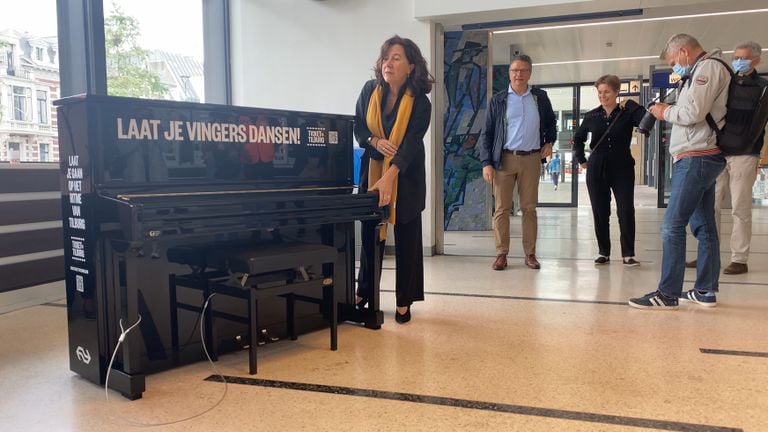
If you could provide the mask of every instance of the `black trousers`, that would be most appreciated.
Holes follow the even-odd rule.
[[[424,274],[421,217],[417,216],[407,223],[396,222],[394,226],[396,271],[396,300],[398,308],[409,306],[415,301],[424,301]],[[378,234],[375,222],[362,222],[360,265],[358,276],[358,288],[357,295],[368,299],[371,291],[371,281],[373,264],[371,261]],[[380,259],[383,260],[385,243],[380,241]]]
[[[631,156],[613,157],[601,155],[592,155],[588,161],[587,177],[586,181],[592,208],[595,231],[599,249],[599,254],[608,257],[611,251],[610,230],[611,202],[611,190],[616,200],[617,212],[620,230],[620,240],[622,257],[634,256],[635,232],[634,185],[635,180],[634,171],[634,161]]]

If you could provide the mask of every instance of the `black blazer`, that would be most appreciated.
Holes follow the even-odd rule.
[[[398,177],[397,220],[404,223],[410,222],[413,218],[418,217],[425,208],[426,200],[425,148],[423,139],[430,124],[431,116],[431,103],[425,94],[415,95],[414,105],[403,141],[392,161],[400,170]],[[382,160],[384,156],[368,144],[368,138],[373,135],[367,126],[366,117],[370,98],[376,85],[375,80],[370,80],[363,86],[356,105],[354,133],[358,143],[364,150],[362,157],[359,184],[359,193],[367,192],[368,180],[368,167],[370,158]],[[389,116],[384,114],[384,106],[388,92],[388,87],[384,88],[381,107],[383,128],[388,137],[391,132],[395,121],[398,108],[405,90],[404,85]]]

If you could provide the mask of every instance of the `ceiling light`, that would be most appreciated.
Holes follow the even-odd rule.
[[[638,60],[655,59],[659,59],[659,55],[649,55],[645,56],[622,57],[612,58],[605,58],[595,59],[581,60],[559,61],[551,62],[533,63],[532,66],[541,66],[564,65],[572,64],[589,63],[606,62],[615,61]],[[734,52],[734,50],[730,50],[726,51],[722,51],[722,54],[730,54]],[[768,51],[768,48],[763,48],[762,51]]]
[[[712,13],[696,14],[666,17],[645,18],[620,20],[601,22],[584,23],[561,25],[523,28],[517,29],[492,31],[493,34],[515,33],[532,31],[561,29],[598,26],[616,24],[673,20],[716,16],[733,15],[755,13],[768,12],[768,9],[751,9],[753,10],[731,11],[718,12]]]

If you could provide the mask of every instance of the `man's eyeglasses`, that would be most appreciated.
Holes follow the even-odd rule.
[[[531,71],[531,69],[509,69],[509,72],[515,74],[519,73],[522,74],[530,73]]]

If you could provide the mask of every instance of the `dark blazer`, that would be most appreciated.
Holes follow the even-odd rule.
[[[493,96],[490,102],[486,115],[485,127],[480,148],[480,160],[483,167],[491,165],[496,169],[500,168],[502,151],[506,138],[506,114],[508,89],[504,89]],[[556,139],[556,117],[546,91],[536,88],[531,88],[530,90],[536,102],[539,113],[540,123],[540,148],[546,143],[554,143]]]
[[[400,170],[398,177],[397,221],[406,223],[419,216],[425,208],[426,200],[425,148],[423,140],[431,120],[431,103],[425,94],[415,95],[413,108],[403,141],[392,161]],[[369,158],[382,160],[384,156],[368,144],[368,138],[372,136],[372,132],[368,129],[366,119],[369,102],[376,85],[375,80],[369,80],[363,87],[359,96],[356,107],[354,132],[357,142],[364,151],[362,157],[359,184],[359,190],[362,194],[367,191]],[[384,114],[384,106],[388,92],[388,87],[384,88],[381,111],[384,130],[387,137],[391,132],[396,118],[396,114],[405,90],[404,85],[389,116]]]

